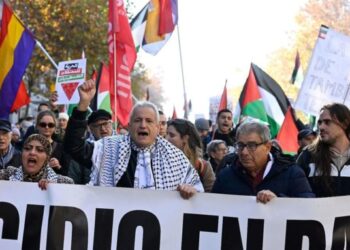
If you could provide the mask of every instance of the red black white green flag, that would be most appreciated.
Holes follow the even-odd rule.
[[[275,138],[279,131],[284,120],[284,118],[290,103],[284,92],[276,81],[260,68],[252,62],[248,77],[241,93],[235,113],[235,121],[238,122],[245,118],[256,119],[260,120],[260,121],[269,125],[272,137]]]

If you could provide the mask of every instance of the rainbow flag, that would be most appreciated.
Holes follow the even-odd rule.
[[[8,5],[4,1],[2,16],[0,38],[0,114],[0,118],[8,118],[16,98],[17,94],[20,89],[21,82],[27,66],[31,58],[36,43],[34,38],[30,31],[29,31],[15,15]]]

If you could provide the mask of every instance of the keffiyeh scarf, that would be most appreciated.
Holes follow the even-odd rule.
[[[150,155],[149,160],[145,159],[147,167],[152,163],[151,169],[153,176],[155,189],[175,190],[179,184],[189,184],[193,186],[198,187],[198,191],[202,191],[202,188],[199,177],[195,170],[191,165],[185,155],[173,145],[161,137],[157,137],[152,149],[149,151]],[[127,169],[131,153],[131,142],[130,135],[120,135],[118,136],[106,137],[94,143],[94,149],[92,159],[93,165],[90,184],[94,185],[109,186],[115,186]],[[144,159],[138,156],[138,164]]]

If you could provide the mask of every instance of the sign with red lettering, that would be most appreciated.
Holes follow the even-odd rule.
[[[79,102],[78,86],[82,84],[85,80],[86,72],[86,59],[81,59],[77,60],[60,62],[58,66],[56,82],[56,90],[58,94],[58,99],[57,104],[74,104]]]

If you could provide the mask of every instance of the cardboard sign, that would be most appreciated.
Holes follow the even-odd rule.
[[[74,104],[79,102],[79,98],[78,87],[85,81],[86,71],[86,59],[78,59],[80,60],[65,61],[59,63],[58,68],[56,82],[56,89],[58,93],[58,99],[57,104]]]
[[[350,72],[350,37],[338,32],[324,26],[321,26],[318,38],[309,64],[308,69],[300,90],[295,104],[295,108],[303,111],[306,113],[317,116],[322,106],[335,102],[344,104],[349,106],[350,102],[349,94]]]

